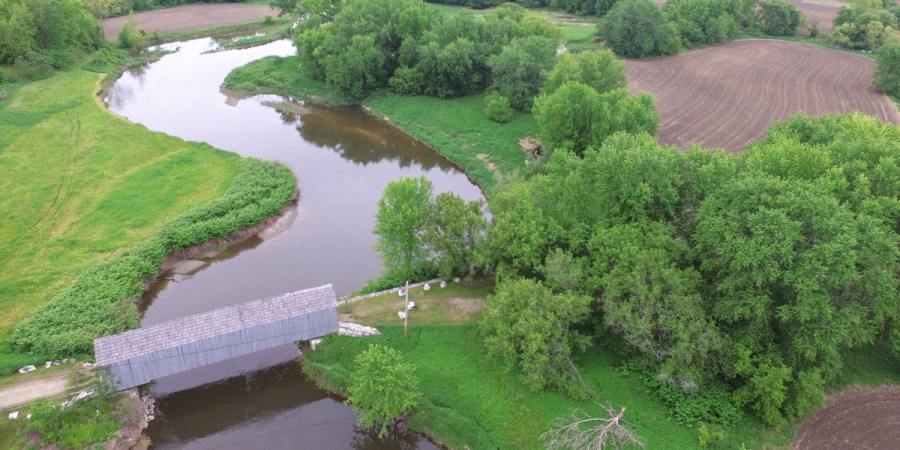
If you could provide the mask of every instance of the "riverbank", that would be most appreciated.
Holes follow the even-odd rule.
[[[435,151],[462,169],[487,195],[508,177],[525,170],[527,162],[533,158],[533,142],[540,130],[531,114],[516,112],[511,122],[502,124],[488,120],[484,115],[483,95],[475,95],[447,100],[423,96],[400,96],[381,93],[369,97],[360,104],[364,111],[402,131]],[[274,94],[297,98],[326,106],[346,105],[351,103],[339,101],[325,82],[313,79],[301,69],[295,57],[266,57],[231,71],[223,85],[223,90],[234,96],[246,96],[260,94]]]

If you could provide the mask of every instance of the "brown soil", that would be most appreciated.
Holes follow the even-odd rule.
[[[479,153],[475,155],[477,159],[478,159],[485,163],[486,166],[488,170],[493,171],[496,169],[496,164],[490,162],[490,156],[487,154],[483,153]]]
[[[631,93],[649,92],[653,94],[661,119],[658,134],[660,142],[685,148],[694,142],[732,152],[744,151],[748,142],[763,138],[771,124],[801,112],[814,116],[858,111],[875,116],[888,123],[900,124],[900,114],[891,100],[871,86],[874,60],[861,56],[801,43],[772,40],[739,40],[662,59],[626,61],[626,72]]]
[[[830,450],[849,449],[894,450],[900,448],[900,386],[892,385],[877,387],[857,387],[826,397],[827,407],[818,411],[801,425],[797,433],[797,438],[792,446],[792,450]]]
[[[75,372],[74,368],[72,371],[58,372],[51,376],[44,378],[38,378],[14,384],[12,386],[0,388],[0,410],[11,408],[16,406],[28,404],[44,397],[54,397],[65,395],[72,386],[70,378]]]
[[[138,29],[143,29],[151,34],[156,31],[161,34],[176,33],[210,28],[227,25],[232,25],[263,21],[266,15],[276,16],[276,12],[266,5],[251,5],[235,3],[225,3],[221,4],[195,4],[139,13],[134,15]],[[112,39],[116,37],[129,19],[129,15],[103,20],[103,26],[105,39]]]
[[[464,320],[467,319],[481,311],[484,307],[485,301],[484,299],[453,298],[452,298],[447,301],[451,308],[457,312]]]
[[[841,6],[849,6],[849,4],[843,4],[836,0],[785,0],[794,4],[799,10],[805,14],[808,20],[815,20],[821,33],[831,33],[833,26],[833,22]],[[801,23],[801,28],[805,25]]]

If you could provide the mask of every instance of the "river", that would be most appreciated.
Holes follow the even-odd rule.
[[[377,238],[371,233],[378,200],[388,182],[401,177],[424,175],[434,183],[435,193],[451,191],[466,200],[483,198],[481,191],[461,171],[431,150],[383,122],[369,117],[356,108],[322,108],[275,96],[259,96],[241,100],[229,98],[218,89],[227,74],[235,68],[265,56],[294,54],[290,41],[280,41],[249,49],[212,52],[217,46],[211,38],[171,44],[180,50],[137,72],[126,72],[110,89],[107,100],[110,110],[150,129],[248,156],[280,161],[292,169],[298,180],[300,198],[280,233],[254,237],[202,259],[203,265],[175,281],[160,281],[141,299],[145,326],[242,302],[331,283],[339,295],[350,293],[381,273],[381,263],[372,246]],[[369,433],[356,429],[353,411],[339,400],[316,388],[298,372],[295,346],[286,346],[160,379],[152,387],[161,413],[147,431],[156,448],[220,449],[225,448],[312,449],[434,449],[435,445],[413,434],[405,434],[391,441],[380,441]]]

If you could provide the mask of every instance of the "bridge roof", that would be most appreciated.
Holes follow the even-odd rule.
[[[189,316],[94,340],[96,365],[104,366],[146,354],[257,326],[276,322],[320,310],[337,307],[336,297],[331,284],[319,287],[295,292],[249,302]]]

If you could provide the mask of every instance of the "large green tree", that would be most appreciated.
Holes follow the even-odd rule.
[[[428,257],[427,251],[422,239],[427,222],[433,191],[433,184],[423,176],[416,178],[403,178],[389,182],[379,202],[374,231],[378,238],[375,248],[381,254],[383,263],[389,271],[393,271],[406,279],[411,279],[419,271],[423,269]]]
[[[896,97],[900,97],[900,44],[882,46],[876,53],[877,64],[873,75],[875,87],[887,94]]]
[[[359,412],[359,425],[364,428],[378,428],[378,435],[381,439],[388,434],[388,426],[417,407],[420,394],[417,379],[414,374],[415,367],[405,361],[399,351],[373,343],[369,348],[358,355],[355,360],[355,367],[350,377],[348,403]]]
[[[485,203],[479,200],[466,202],[453,193],[441,193],[435,197],[434,201],[429,207],[422,239],[437,267],[439,276],[446,279],[457,277],[471,277],[479,273],[483,275],[489,269],[490,259],[487,245],[489,225],[482,212]]]
[[[609,47],[619,56],[629,58],[639,58],[676,53],[680,46],[674,28],[669,25],[659,8],[651,0],[623,0],[618,2],[598,24],[598,33],[606,42]]]
[[[558,43],[550,39],[539,36],[529,36],[527,37],[514,39],[500,54],[490,59],[489,64],[492,71],[493,81],[492,88],[508,99],[512,107],[521,111],[530,111],[533,104],[534,97],[538,94],[545,81],[546,74],[554,67],[556,50]]]
[[[479,325],[488,351],[499,357],[512,367],[519,369],[523,383],[534,393],[549,387],[568,390],[583,383],[572,356],[573,350],[585,348],[590,340],[572,327],[587,319],[591,298],[574,294],[553,295],[550,289],[541,283],[526,279],[503,280],[497,285],[496,293],[488,298]]]
[[[565,52],[558,56],[554,69],[547,74],[545,83],[541,92],[548,95],[555,93],[563,84],[572,81],[576,81],[591,87],[599,93],[602,93],[627,86],[627,82],[624,72],[625,65],[623,61],[616,59],[614,54],[608,50],[594,52],[588,51],[575,54]]]

